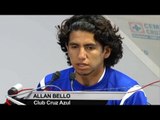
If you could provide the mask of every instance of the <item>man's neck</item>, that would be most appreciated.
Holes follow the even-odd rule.
[[[107,68],[104,68],[103,70],[88,74],[89,75],[78,75],[80,74],[76,73],[76,80],[81,84],[87,86],[91,86],[101,81],[105,73],[105,69]]]

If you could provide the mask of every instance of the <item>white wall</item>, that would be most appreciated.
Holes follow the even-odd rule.
[[[61,23],[65,18],[70,17],[69,15],[32,15],[1,15],[0,18],[0,99],[0,103],[3,103],[5,100],[5,95],[7,94],[7,90],[11,87],[17,83],[21,83],[24,88],[35,88],[40,80],[47,74],[67,67],[68,66],[66,62],[66,57],[62,51],[61,51],[60,47],[57,43],[56,36],[56,30],[55,26]],[[124,56],[122,60],[114,68],[118,69],[136,79],[139,83],[143,85],[158,79],[151,70],[147,68],[143,62],[141,62],[138,57],[131,52],[128,48],[128,46],[124,45]],[[153,104],[160,104],[160,100],[159,87],[147,87],[145,90],[150,102]],[[119,16],[108,16],[115,22],[115,18],[118,21],[119,18],[124,19]],[[154,88],[155,93],[152,94]],[[119,25],[122,23],[116,23]]]
[[[41,16],[37,15],[31,16],[32,15],[27,16],[19,15],[20,16],[15,15],[11,16],[12,15],[1,15],[0,18],[0,97],[0,102],[4,103],[5,99],[5,95],[6,95],[9,88],[17,83],[21,83],[22,84],[24,88],[35,88],[37,84],[44,76],[45,75],[51,72],[54,72],[60,69],[67,67],[67,64],[65,59],[65,55],[61,51],[56,39],[56,30],[55,26],[59,24],[65,18],[69,16],[56,16],[52,15],[48,16],[47,15]]]

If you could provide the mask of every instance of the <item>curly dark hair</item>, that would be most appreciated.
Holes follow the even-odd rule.
[[[62,24],[57,26],[58,31],[57,36],[58,38],[58,42],[57,43],[61,46],[61,50],[66,53],[67,58],[67,62],[70,66],[71,64],[70,59],[68,55],[66,45],[68,45],[69,40],[69,36],[72,31],[79,30],[90,32],[94,34],[94,39],[99,42],[102,46],[103,50],[105,46],[109,46],[111,49],[111,53],[109,57],[104,60],[104,65],[107,66],[113,66],[118,63],[119,59],[122,58],[123,54],[122,39],[123,39],[120,35],[116,34],[119,30],[119,28],[114,25],[115,26],[112,26],[110,21],[101,15],[75,15],[65,20],[61,23]]]

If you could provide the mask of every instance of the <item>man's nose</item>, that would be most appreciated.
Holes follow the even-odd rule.
[[[80,48],[78,56],[79,59],[85,59],[86,57],[86,52],[84,48]]]

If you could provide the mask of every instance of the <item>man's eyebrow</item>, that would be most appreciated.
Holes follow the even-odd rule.
[[[78,45],[78,43],[70,42],[69,45]]]
[[[97,44],[92,43],[88,43],[83,46],[96,46]]]

